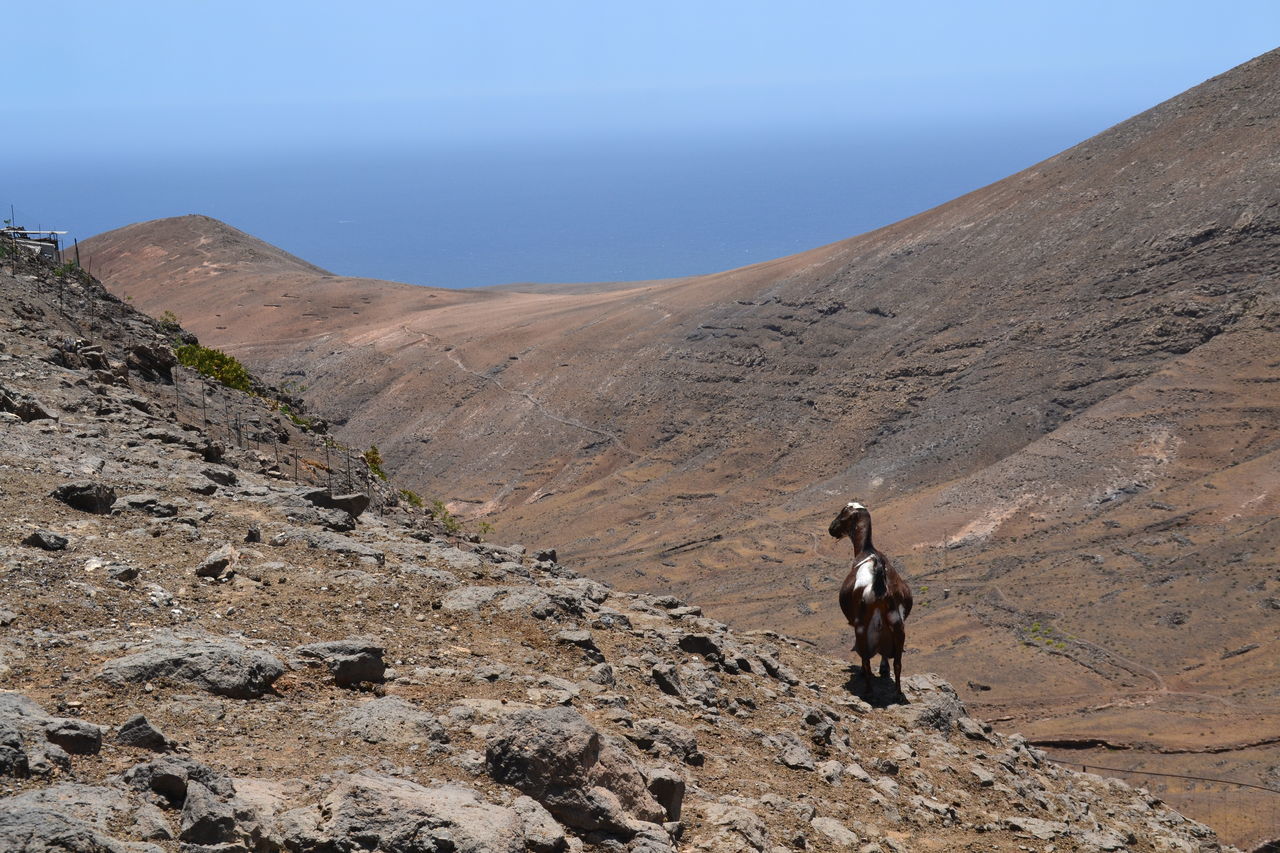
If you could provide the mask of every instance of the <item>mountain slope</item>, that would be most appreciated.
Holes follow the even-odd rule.
[[[1245,64],[1026,171],[888,228],[798,255],[725,273],[588,293],[440,291],[304,274],[286,281],[247,271],[158,273],[108,259],[108,284],[154,313],[171,307],[196,331],[277,377],[305,381],[351,441],[374,442],[426,493],[448,496],[456,509],[491,519],[505,536],[555,542],[572,559],[592,559],[620,586],[685,593],[738,623],[787,629],[834,651],[847,641],[834,598],[850,554],[825,540],[825,524],[844,500],[856,496],[874,509],[878,542],[922,589],[907,662],[992,688],[970,695],[1047,740],[1104,724],[1139,757],[1186,746],[1229,750],[1276,723],[1280,699],[1258,686],[1275,682],[1277,595],[1277,270],[1280,235],[1280,51]],[[96,257],[111,259],[157,247],[181,256],[160,222],[89,240]],[[1243,757],[1239,767],[1261,779],[1269,766]],[[1218,726],[1225,700],[1243,723]]]
[[[325,490],[296,479],[276,454],[318,448],[265,401],[212,384],[175,365],[161,324],[110,298],[97,282],[36,258],[0,257],[0,586],[0,781],[0,850],[99,853],[313,853],[317,851],[631,851],[807,849],[1020,850],[1036,838],[1087,851],[1219,848],[1212,829],[1189,821],[1146,792],[1054,765],[1017,735],[1003,735],[971,718],[945,681],[919,673],[904,680],[910,703],[886,703],[892,684],[878,684],[871,705],[852,694],[843,665],[777,633],[737,632],[671,597],[625,594],[586,578],[544,553],[457,539],[420,513],[378,495],[359,519],[317,505]]]

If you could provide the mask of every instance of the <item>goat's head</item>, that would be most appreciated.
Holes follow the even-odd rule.
[[[854,545],[855,549],[862,550],[871,544],[871,522],[870,513],[864,505],[856,501],[849,501],[830,524],[828,531],[833,538],[849,537]]]

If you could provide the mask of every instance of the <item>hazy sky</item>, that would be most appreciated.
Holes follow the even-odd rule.
[[[1089,121],[1116,122],[1280,43],[1280,2],[1033,2],[772,2],[695,0],[486,2],[285,2],[86,0],[9,8],[5,48],[7,87],[2,118],[6,151],[25,156],[82,161],[132,154],[180,157],[206,150],[334,149],[575,137],[814,131],[829,126],[927,125],[1080,116]],[[15,14],[33,25],[14,28]]]

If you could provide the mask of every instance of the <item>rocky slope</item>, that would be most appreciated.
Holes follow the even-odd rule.
[[[1023,740],[972,719],[949,685],[930,675],[910,677],[905,704],[889,703],[884,682],[860,699],[844,665],[778,633],[735,631],[674,597],[623,593],[576,573],[550,553],[455,538],[384,490],[335,502],[293,477],[292,450],[318,446],[264,400],[206,386],[171,359],[167,329],[106,295],[95,282],[11,256],[0,260],[0,685],[0,850],[101,853],[288,851],[826,850],[1219,849],[1212,831],[1179,815],[1146,791],[1057,767]],[[344,485],[375,483],[359,472]]]
[[[840,503],[856,496],[876,511],[878,543],[898,561],[920,592],[906,666],[947,673],[968,701],[1045,743],[1082,744],[1102,736],[1131,768],[1232,777],[1275,786],[1280,769],[1268,744],[1280,720],[1276,683],[1280,581],[1280,410],[1275,390],[1280,241],[1280,53],[1269,53],[1015,176],[886,229],[789,258],[711,276],[606,289],[456,292],[325,276],[222,224],[198,216],[129,226],[83,244],[114,289],[153,311],[174,310],[197,331],[278,379],[305,383],[351,443],[377,443],[413,487],[451,499],[454,510],[492,520],[505,535],[547,542],[625,589],[694,597],[719,619],[804,637],[833,653],[849,642],[834,597],[849,556],[822,533]]]

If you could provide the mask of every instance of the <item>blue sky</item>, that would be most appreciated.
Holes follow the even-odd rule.
[[[552,0],[360,3],[325,0],[57,0],[5,9],[4,64],[9,82],[0,114],[0,203],[28,227],[55,226],[80,239],[130,223],[190,213],[209,214],[335,272],[452,287],[510,282],[644,279],[715,271],[796,252],[891,223],[1016,172],[1280,43],[1280,0],[1043,2],[865,2],[721,0]]]
[[[753,0],[468,2],[273,2],[94,0],[24,7],[37,26],[6,42],[8,76],[26,83],[6,90],[6,149],[25,156],[96,158],[127,152],[143,157],[180,156],[207,149],[289,150],[591,137],[715,133],[785,128],[796,131],[927,122],[995,122],[1080,115],[1091,121],[1122,119],[1280,43],[1280,2],[974,2],[757,2]]]

